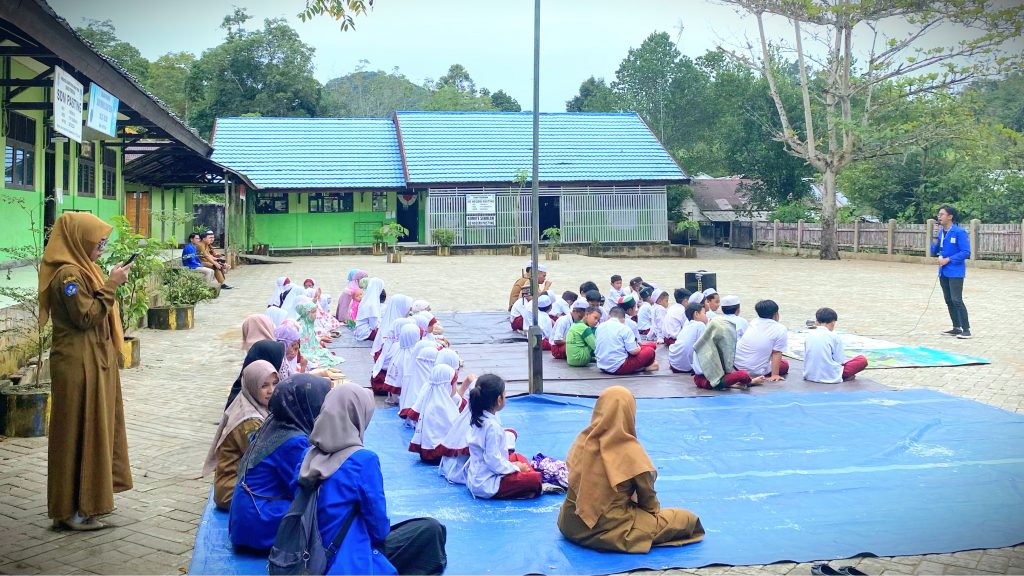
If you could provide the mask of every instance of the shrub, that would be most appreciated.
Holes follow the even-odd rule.
[[[190,269],[177,267],[169,267],[164,270],[162,292],[163,298],[167,305],[174,307],[187,307],[196,305],[200,301],[213,298],[215,293],[208,285],[203,275]]]
[[[456,232],[450,229],[442,229],[433,230],[431,235],[432,239],[438,246],[445,247],[450,247],[454,242],[456,238]]]

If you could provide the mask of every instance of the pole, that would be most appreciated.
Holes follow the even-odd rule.
[[[538,248],[539,230],[539,118],[540,30],[540,10],[541,0],[535,0],[534,29],[534,66],[533,89],[533,144],[531,190],[531,263],[530,282],[532,298],[532,314],[533,322],[528,331],[529,361],[530,374],[529,387],[529,394],[543,393],[543,372],[541,343],[542,333],[538,323],[538,290],[537,271],[539,264],[539,252]]]

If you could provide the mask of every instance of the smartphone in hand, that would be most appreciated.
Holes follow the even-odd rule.
[[[139,256],[140,252],[135,252],[126,260],[122,266],[126,266],[129,265]]]

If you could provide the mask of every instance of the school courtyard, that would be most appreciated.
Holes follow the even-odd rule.
[[[117,511],[103,520],[114,527],[93,533],[54,532],[46,515],[46,439],[3,439],[0,449],[0,573],[37,574],[180,574],[188,571],[197,526],[211,483],[199,475],[228,391],[242,360],[239,325],[245,316],[262,310],[277,276],[315,277],[328,293],[337,295],[349,268],[360,267],[383,279],[389,294],[402,293],[429,300],[434,311],[504,311],[510,285],[515,281],[526,258],[506,256],[458,256],[446,258],[412,255],[399,264],[384,264],[384,257],[346,256],[293,257],[288,264],[250,265],[233,270],[228,280],[236,288],[196,308],[196,328],[186,332],[141,331],[143,367],[121,371],[135,489],[116,496]],[[1024,412],[1024,334],[1024,281],[1020,272],[969,269],[965,295],[975,339],[958,340],[938,334],[950,326],[932,266],[866,261],[820,261],[702,248],[697,259],[607,259],[568,255],[547,264],[554,291],[575,290],[583,280],[595,280],[604,291],[610,274],[639,275],[661,287],[681,286],[684,272],[702,269],[717,272],[720,293],[740,295],[744,317],[752,318],[754,301],[770,297],[781,305],[781,321],[792,328],[802,325],[820,305],[836,308],[842,330],[899,342],[986,357],[992,364],[966,367],[871,370],[866,376],[892,388],[930,388],[1017,412]],[[851,563],[869,574],[1024,573],[1024,545],[1010,548],[894,558],[861,558],[832,562],[835,567]],[[779,563],[767,566],[719,567],[670,571],[674,574],[810,574],[810,564]],[[693,388],[691,380],[679,379],[683,395]],[[686,507],[687,502],[662,502]]]

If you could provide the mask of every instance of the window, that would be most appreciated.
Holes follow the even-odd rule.
[[[116,199],[116,175],[117,155],[115,151],[108,149],[102,149],[102,197],[105,199]]]
[[[94,197],[96,192],[95,185],[95,165],[91,160],[87,160],[85,156],[80,156],[78,163],[78,185],[77,190],[79,196]]]
[[[288,193],[282,193],[259,192],[256,196],[255,213],[260,214],[283,214],[288,213]]]
[[[309,213],[322,213],[353,212],[353,195],[349,193],[309,193]]]
[[[376,212],[387,212],[387,192],[374,191],[372,194],[372,210]]]
[[[35,120],[17,113],[9,113],[8,118],[8,131],[5,152],[5,187],[33,190],[34,186],[35,161],[34,157],[35,147]]]

